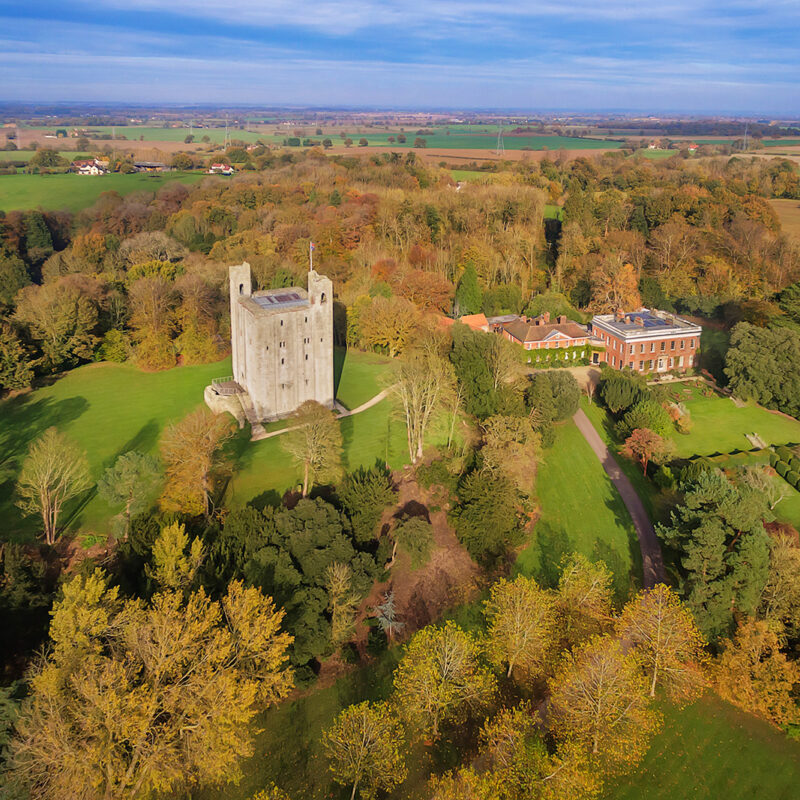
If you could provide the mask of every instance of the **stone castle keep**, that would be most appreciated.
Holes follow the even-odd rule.
[[[314,400],[329,408],[334,406],[333,359],[333,294],[331,281],[313,270],[308,272],[308,290],[296,287],[253,292],[250,266],[247,262],[229,268],[233,377],[245,415],[250,422],[274,420],[288,415],[307,400]]]

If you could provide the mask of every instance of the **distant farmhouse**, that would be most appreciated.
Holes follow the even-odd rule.
[[[109,162],[96,159],[81,159],[72,161],[71,170],[77,174],[84,175],[102,175],[108,172]]]
[[[214,163],[209,167],[208,174],[217,174],[229,176],[234,174],[235,169],[231,166],[223,163]]]
[[[672,313],[656,310],[641,309],[636,312],[595,315],[591,323],[592,334],[605,344],[605,361],[613,367],[621,369],[627,368],[642,373],[683,371],[698,364],[697,356],[702,328]]]
[[[329,408],[334,407],[333,354],[333,294],[331,281],[313,270],[308,273],[308,290],[296,287],[253,292],[250,264],[246,263],[229,268],[233,377],[216,381],[206,390],[206,400],[213,410],[222,409],[217,397],[237,396],[246,417],[252,426],[287,416],[307,400],[314,400]]]

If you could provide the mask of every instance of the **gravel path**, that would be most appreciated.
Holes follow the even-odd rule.
[[[604,469],[616,487],[631,516],[641,548],[643,567],[643,588],[652,588],[655,584],[664,580],[664,569],[661,549],[652,524],[642,502],[629,479],[624,473],[582,409],[579,409],[573,417],[574,422],[600,461]]]

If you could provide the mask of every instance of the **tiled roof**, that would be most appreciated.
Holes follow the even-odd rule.
[[[575,322],[568,321],[564,323],[552,323],[537,325],[519,320],[505,326],[505,330],[516,339],[524,343],[542,341],[549,339],[559,339],[566,337],[570,339],[588,338],[588,331]]]

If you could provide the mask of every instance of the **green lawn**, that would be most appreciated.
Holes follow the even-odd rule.
[[[6,211],[40,208],[47,210],[59,210],[76,211],[92,205],[103,192],[115,191],[122,195],[138,191],[154,192],[169,182],[194,183],[208,176],[203,173],[171,173],[149,174],[140,173],[124,174],[112,174],[100,176],[84,176],[69,173],[48,175],[30,174],[0,175],[0,211]]]
[[[800,422],[750,403],[739,409],[730,398],[715,395],[705,398],[697,388],[683,384],[685,390],[684,399],[694,424],[691,432],[687,436],[675,432],[672,436],[676,444],[679,457],[689,457],[695,455],[710,455],[732,451],[736,449],[748,450],[753,447],[744,435],[756,432],[767,444],[775,445],[800,442]]]
[[[383,378],[391,362],[389,358],[378,354],[361,352],[336,348],[334,352],[335,366],[335,383],[336,397],[345,408],[352,410],[370,399],[386,388]]]
[[[603,469],[601,464],[573,422],[569,421],[559,426],[555,445],[545,452],[537,477],[537,492],[541,506],[541,516],[536,525],[531,543],[518,557],[517,570],[532,576],[549,586],[556,581],[562,556],[575,551],[583,553],[588,557],[605,561],[614,573],[616,594],[622,600],[641,583],[641,554],[632,521],[618,493]]]
[[[623,779],[605,795],[605,800],[760,800],[792,800],[800,795],[800,745],[763,721],[739,711],[710,694],[687,709],[664,708],[664,727],[655,738],[648,754],[633,774]]]
[[[155,453],[160,434],[168,422],[177,420],[202,403],[203,389],[213,378],[231,374],[230,358],[215,364],[177,368],[163,372],[145,373],[132,366],[104,363],[84,366],[64,374],[49,385],[0,403],[0,517],[4,520],[3,535],[19,540],[33,539],[39,527],[35,519],[22,517],[13,503],[13,490],[19,465],[31,442],[49,426],[55,426],[73,439],[87,454],[94,479],[119,455],[132,449]],[[344,444],[344,459],[347,469],[373,464],[377,458],[399,467],[407,460],[405,433],[402,421],[394,416],[388,399],[368,410],[341,422]],[[229,486],[231,504],[241,504],[268,491],[282,492],[296,483],[297,477],[279,446],[279,437],[252,444],[244,430],[230,446],[237,470]],[[361,404],[379,391],[380,375],[388,369],[389,359],[354,351],[337,351],[339,395],[344,403]],[[70,530],[104,534],[112,511],[98,496],[91,494],[71,519]]]

